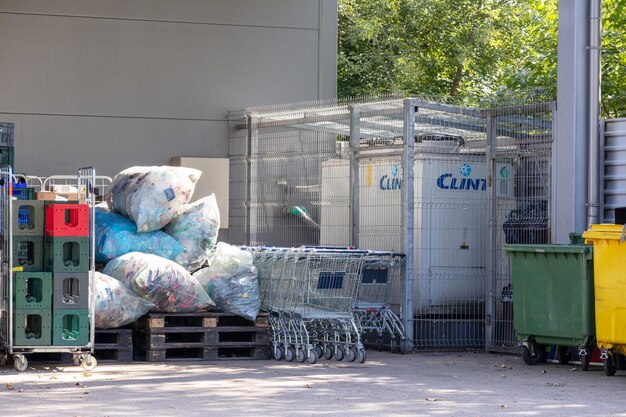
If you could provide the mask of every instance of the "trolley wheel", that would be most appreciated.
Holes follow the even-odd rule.
[[[617,370],[617,368],[614,361],[614,356],[611,354],[609,354],[609,357],[603,361],[603,369],[606,376],[614,376]]]
[[[321,358],[322,357],[324,352],[321,346],[320,345],[316,345],[315,348],[315,350],[317,358]]]
[[[284,358],[285,356],[285,360],[289,361],[287,362],[292,362],[294,359],[295,355],[294,348],[290,346],[285,349]]]
[[[585,355],[582,355],[580,358],[581,363],[581,367],[583,371],[587,371],[589,370],[590,362],[591,355],[589,354]]]
[[[81,365],[81,358],[79,354],[74,354],[72,358],[73,364],[75,366],[77,366]]]
[[[0,358],[0,366],[4,367],[5,365],[6,367],[7,357],[6,355],[5,355],[1,355]]]
[[[332,359],[334,354],[334,352],[331,346],[330,345],[326,345],[324,349],[323,357],[328,360]]]
[[[567,364],[570,362],[571,358],[571,353],[568,349],[567,347],[559,346],[557,351],[558,355],[558,362],[561,364]]]
[[[14,355],[13,360],[15,369],[19,372],[21,372],[25,371],[28,367],[28,361],[24,355]]]
[[[296,354],[296,361],[299,363],[303,363],[306,359],[306,355],[304,350],[302,349],[297,349]]]
[[[364,348],[360,348],[358,351],[358,358],[357,358],[359,363],[364,363],[366,360],[366,353]]]
[[[282,347],[280,346],[275,346],[273,350],[273,356],[275,360],[280,361],[284,356],[284,351]]]
[[[81,360],[81,364],[82,368],[86,371],[92,371],[96,368],[97,364],[97,362],[96,358],[91,355],[87,355],[86,357]]]
[[[349,362],[354,362],[356,359],[358,354],[356,348],[352,347],[348,347],[346,350],[346,360]]]
[[[523,359],[526,364],[530,365],[534,365],[543,362],[545,355],[545,349],[543,345],[533,344],[533,348],[534,354],[532,354],[528,348],[524,346],[522,354]]]
[[[312,365],[315,364],[318,358],[317,349],[312,349],[308,351],[307,360],[308,363]]]
[[[338,346],[337,346],[335,350],[335,354],[334,357],[336,361],[342,361],[345,355],[343,348],[344,347]]]

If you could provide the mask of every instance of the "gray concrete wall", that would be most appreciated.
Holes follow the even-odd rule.
[[[111,176],[130,165],[167,165],[174,156],[207,157],[228,157],[227,111],[252,106],[334,97],[336,93],[337,0],[40,0],[0,0],[0,120],[16,123],[15,152],[15,170],[33,175],[73,174],[78,166],[94,165],[99,174]]]

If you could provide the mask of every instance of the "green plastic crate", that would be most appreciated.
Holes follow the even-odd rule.
[[[14,345],[19,346],[47,346],[51,344],[51,320],[52,316],[50,307],[40,309],[15,309],[15,313],[13,321],[14,337]]]
[[[44,202],[35,200],[17,200],[12,202],[12,227],[14,236],[40,236],[44,235],[44,221],[45,217],[44,212]]]
[[[53,311],[52,345],[57,346],[85,346],[89,341],[90,330],[89,313],[88,309],[62,309]]]
[[[14,268],[22,268],[21,271],[36,272],[44,271],[44,240],[43,236],[13,236],[12,243],[13,265]]]
[[[46,237],[45,245],[44,264],[46,271],[55,272],[89,272],[89,237]]]
[[[40,309],[45,308],[50,309],[52,305],[52,274],[48,272],[16,272],[14,280],[15,307],[19,309],[31,308]]]

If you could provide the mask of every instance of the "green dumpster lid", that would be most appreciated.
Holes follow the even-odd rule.
[[[591,228],[583,233],[583,238],[587,240],[603,239],[606,240],[619,240],[624,239],[624,235],[626,226],[619,224],[620,225],[610,224],[593,224]]]
[[[530,244],[507,244],[503,245],[503,249],[508,252],[521,252],[544,253],[565,253],[588,254],[593,252],[593,246],[580,244]]]

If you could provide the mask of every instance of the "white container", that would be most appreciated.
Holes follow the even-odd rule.
[[[485,301],[485,272],[487,225],[487,176],[484,156],[455,154],[421,154],[415,159],[414,170],[415,179],[414,296],[415,314],[447,314],[472,311]],[[360,176],[360,207],[359,248],[364,249],[402,251],[401,191],[402,177],[399,159],[381,158],[361,159]],[[320,244],[325,245],[349,245],[349,162],[345,160],[329,160],[322,163],[321,218]],[[496,184],[498,197],[514,197],[514,170],[511,164],[499,163],[496,168]],[[394,286],[391,305],[400,306],[400,282]]]

